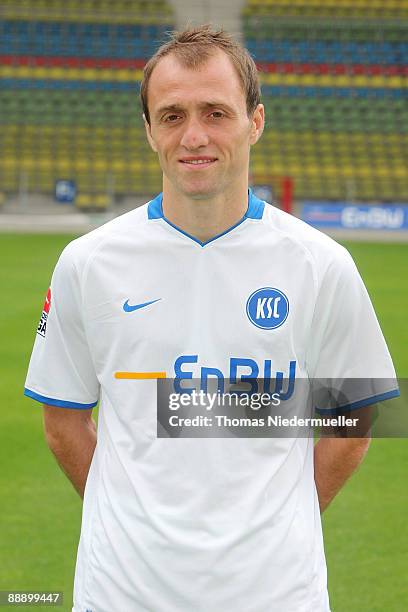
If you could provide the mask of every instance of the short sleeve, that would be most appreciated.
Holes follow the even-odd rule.
[[[342,408],[357,408],[398,396],[399,392],[393,363],[368,293],[357,269],[349,253],[342,247],[325,270],[316,302],[307,351],[307,367],[309,378],[316,382],[324,381],[332,392],[337,389],[342,400]],[[317,409],[326,409],[321,402]]]
[[[99,386],[85,332],[79,274],[73,256],[75,242],[70,244],[63,252],[55,268],[38,328],[32,353],[25,385],[25,395],[43,403],[60,407],[82,409],[92,408],[97,404],[99,393]]]

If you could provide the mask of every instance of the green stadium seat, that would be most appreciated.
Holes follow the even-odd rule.
[[[266,131],[253,151],[252,172],[254,177],[268,179],[268,160],[270,175],[291,173],[295,183],[295,196],[300,199],[320,198],[343,199],[349,197],[357,200],[406,199],[408,180],[407,146],[408,106],[404,92],[407,77],[397,76],[389,77],[376,68],[369,73],[360,67],[374,64],[395,69],[404,63],[402,55],[408,32],[408,0],[249,0],[243,10],[243,29],[247,45],[259,63],[272,63],[274,68],[261,76],[265,93]],[[341,71],[336,68],[336,64],[348,68]]]
[[[75,180],[84,196],[94,196],[92,206],[100,208],[106,207],[107,176],[111,177],[117,194],[124,188],[131,193],[145,192],[147,187],[153,192],[160,190],[161,178],[157,162],[146,141],[136,88],[120,90],[113,87],[135,80],[135,70],[90,68],[42,67],[34,63],[22,67],[15,63],[2,73],[12,79],[24,78],[42,87],[10,88],[0,92],[0,122],[2,133],[2,147],[0,151],[0,178],[2,187],[7,191],[18,191],[21,174],[26,175],[29,188],[47,193],[53,193],[55,180],[62,177]],[[50,25],[44,30],[44,50],[53,27],[60,32],[60,50],[72,42],[75,32],[90,30],[96,26],[110,28],[111,35],[107,44],[95,35],[89,42],[91,50],[119,60],[122,55],[115,55],[118,44],[124,54],[127,49],[118,33],[117,25],[131,26],[141,34],[136,37],[141,43],[149,43],[173,23],[173,10],[166,0],[55,0],[3,0],[1,10],[2,18],[14,22],[13,32],[17,32],[19,20],[32,22],[31,34],[40,22],[46,22]],[[77,25],[73,30],[63,29],[67,21]],[[76,89],[70,86],[77,80],[81,86]],[[88,84],[99,85],[94,90]],[[100,84],[108,87],[100,90]],[[0,35],[4,32],[0,24]],[[133,33],[130,42],[136,38]]]

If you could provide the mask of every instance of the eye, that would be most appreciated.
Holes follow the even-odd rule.
[[[173,114],[166,116],[164,119],[164,121],[171,123],[177,121],[180,117],[181,116],[174,114]]]
[[[211,113],[211,117],[213,117],[215,119],[219,119],[224,117],[224,113],[220,111],[214,111]]]

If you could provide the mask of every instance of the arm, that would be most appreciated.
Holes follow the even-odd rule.
[[[367,451],[371,441],[369,437],[361,438],[334,438],[327,437],[319,439],[314,448],[314,458],[315,480],[321,513],[323,512],[348,479],[357,468],[363,459]]]
[[[86,481],[97,441],[96,426],[92,416],[92,409],[82,410],[68,409],[44,405],[44,426],[46,439],[49,447],[55,456],[60,466],[79,494],[83,498]]]

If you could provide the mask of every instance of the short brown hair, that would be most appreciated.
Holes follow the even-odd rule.
[[[251,117],[260,101],[260,86],[257,68],[254,61],[247,50],[241,45],[229,34],[222,29],[213,30],[209,24],[197,27],[190,27],[181,32],[172,32],[168,41],[161,46],[145,65],[143,79],[141,84],[140,93],[143,111],[146,120],[150,125],[150,117],[148,107],[148,85],[152,72],[160,60],[171,53],[175,55],[182,65],[188,68],[195,69],[207,61],[216,48],[221,49],[229,56],[239,76],[246,98],[247,114]]]

